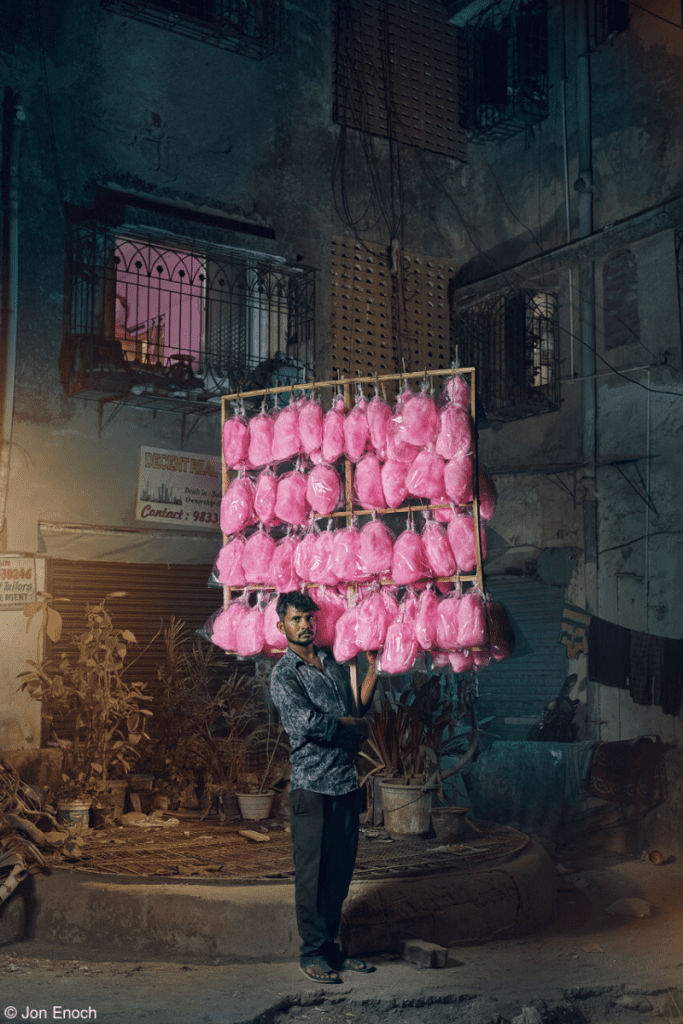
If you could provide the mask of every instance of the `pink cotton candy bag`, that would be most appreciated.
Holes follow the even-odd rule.
[[[337,461],[344,452],[344,399],[342,395],[337,395],[334,400],[331,409],[325,414],[323,422],[322,456],[324,461],[331,464]]]
[[[354,484],[356,496],[361,507],[365,509],[382,509],[386,507],[384,494],[381,481],[382,465],[375,454],[365,454],[357,463],[354,474]]]
[[[262,411],[251,419],[249,425],[250,440],[249,444],[248,457],[251,466],[258,468],[269,464],[273,461],[272,448],[273,443],[274,423],[271,415]]]
[[[448,657],[451,668],[456,673],[461,673],[471,671],[474,666],[474,658],[471,651],[461,650],[450,651]]]
[[[299,409],[299,432],[302,449],[308,456],[321,449],[323,436],[323,410],[319,399],[315,398],[303,399]]]
[[[263,650],[265,640],[264,633],[264,614],[261,606],[258,602],[255,607],[249,608],[236,629],[237,637],[237,644],[236,649],[238,656],[246,658],[255,656]]]
[[[427,561],[433,575],[437,577],[454,575],[457,567],[456,560],[451,548],[446,531],[442,526],[435,522],[428,521],[422,531],[422,538]]]
[[[227,651],[236,651],[237,647],[238,631],[249,609],[246,598],[243,596],[229,603],[227,607],[220,614],[215,621],[211,638],[213,643]]]
[[[458,647],[458,622],[459,608],[462,595],[456,592],[440,600],[437,611],[436,622],[436,645],[440,650],[450,651]]]
[[[367,399],[362,395],[358,395],[354,405],[344,420],[344,451],[350,461],[357,462],[363,454],[367,446],[369,431],[366,412],[368,404]]]
[[[310,592],[313,599],[318,606],[318,612],[316,613],[315,642],[320,647],[333,648],[336,625],[340,617],[347,610],[347,604],[344,598],[328,587],[320,587]]]
[[[471,406],[471,393],[469,384],[466,378],[463,374],[456,374],[444,384],[445,400],[469,409]]]
[[[439,604],[439,599],[430,586],[423,591],[418,599],[417,610],[415,620],[415,631],[418,642],[423,650],[430,650],[436,642],[436,632],[437,612]]]
[[[403,439],[419,447],[424,446],[435,440],[438,426],[438,416],[436,406],[433,399],[425,390],[418,394],[414,394],[409,401],[402,403],[399,433]]]
[[[232,480],[221,500],[220,517],[221,531],[226,535],[233,535],[239,532],[252,521],[254,509],[255,486],[247,476],[238,476]]]
[[[231,469],[237,469],[247,461],[249,446],[249,429],[245,417],[237,413],[225,421],[223,428],[223,453],[226,466]]]
[[[361,601],[358,607],[358,615],[356,631],[356,640],[359,650],[366,651],[377,651],[383,645],[388,628],[395,616],[391,614],[379,591],[375,591]]]
[[[273,584],[279,593],[289,592],[297,589],[301,581],[297,576],[294,566],[294,557],[299,541],[292,535],[288,535],[276,544],[273,559],[273,567],[272,572]]]
[[[436,439],[435,448],[437,453],[446,460],[469,453],[472,447],[472,438],[470,418],[467,410],[450,402],[439,411],[439,431]]]
[[[387,428],[387,442],[386,446],[387,460],[406,463],[411,466],[419,452],[419,448],[414,444],[408,441],[400,431],[400,417],[395,414],[388,423]]]
[[[261,472],[257,478],[254,499],[254,512],[259,521],[265,525],[276,525],[280,522],[275,514],[275,505],[277,496],[278,478],[269,467]]]
[[[444,488],[449,500],[457,504],[463,504],[471,502],[473,498],[472,486],[473,478],[473,464],[471,455],[461,455],[454,457],[447,462],[444,469]]]
[[[384,577],[390,574],[392,565],[393,545],[393,536],[380,520],[373,519],[360,528],[359,560],[363,571],[368,573],[370,577]]]
[[[331,514],[339,506],[342,488],[341,481],[338,473],[332,466],[322,463],[309,470],[307,478],[306,500],[308,504],[317,514],[325,516]]]
[[[288,460],[298,455],[301,450],[301,443],[299,431],[299,411],[297,403],[292,403],[274,415],[273,424],[272,453],[272,461],[276,462]]]
[[[394,544],[392,558],[392,580],[399,585],[411,584],[429,576],[430,572],[421,537],[415,532],[412,523],[397,538]]]
[[[339,581],[333,569],[334,533],[328,524],[328,529],[316,535],[315,549],[309,565],[310,582],[318,584],[334,585]]]
[[[310,506],[307,500],[307,478],[302,472],[295,470],[284,474],[279,478],[275,506],[275,515],[284,522],[301,526],[306,524],[310,510]]]
[[[236,536],[225,544],[220,550],[216,562],[216,569],[219,582],[225,586],[232,587],[242,587],[246,581],[244,570],[242,566],[242,561],[245,545],[243,536]]]
[[[272,565],[276,544],[272,537],[262,529],[257,529],[245,542],[242,564],[247,582],[260,583],[265,586],[272,585]]]
[[[435,452],[432,445],[420,451],[411,465],[406,476],[406,486],[409,494],[431,500],[437,500],[444,492],[444,462]]]
[[[276,609],[277,603],[277,595],[269,601],[265,609],[264,616],[264,647],[266,650],[270,649],[283,650],[287,648],[287,641],[285,636],[278,628],[278,617]]]
[[[335,532],[334,539],[332,562],[332,569],[338,580],[348,583],[359,582],[366,582],[373,576],[365,570],[360,561],[360,533],[355,525],[351,525]]]
[[[456,514],[447,527],[447,534],[458,568],[461,572],[468,573],[473,571],[477,565],[476,548],[476,538],[473,518],[466,513]],[[482,526],[481,528],[482,560],[486,557],[487,549],[486,534]]]
[[[408,672],[412,667],[419,651],[419,644],[416,636],[414,623],[407,612],[402,602],[396,619],[388,628],[384,644],[379,659],[379,670],[391,674],[402,674]]]
[[[458,617],[457,646],[461,648],[466,648],[484,645],[488,639],[486,608],[484,598],[475,588],[466,592],[462,597],[460,604]]]
[[[370,442],[378,458],[382,461],[386,460],[387,426],[392,416],[392,411],[386,400],[377,395],[368,404],[366,414],[368,425]]]
[[[297,575],[300,579],[306,582],[311,582],[311,565],[316,553],[316,544],[318,537],[317,531],[309,531],[298,543],[294,556],[294,568]]]
[[[381,474],[381,482],[387,508],[398,508],[403,502],[407,496],[406,478],[409,466],[405,463],[387,460],[382,467]]]
[[[358,622],[358,606],[349,608],[341,615],[336,624],[333,648],[333,653],[336,661],[341,663],[354,657],[358,654],[360,649],[357,643],[356,633]]]

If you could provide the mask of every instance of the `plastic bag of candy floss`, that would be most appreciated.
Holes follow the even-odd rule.
[[[323,420],[322,455],[324,461],[331,464],[337,461],[344,451],[344,423],[345,419],[344,408],[344,398],[342,394],[337,394],[334,399],[331,408],[326,412]]]
[[[456,650],[448,653],[449,663],[454,673],[461,673],[471,671],[475,664],[473,653],[467,650]]]
[[[221,500],[220,515],[220,521],[221,531],[228,536],[236,534],[253,521],[255,488],[251,480],[246,475],[239,475],[232,480]]]
[[[246,579],[242,563],[245,545],[244,536],[238,535],[227,542],[220,550],[216,561],[215,570],[218,583],[224,586],[233,587],[241,587],[245,584]]]
[[[273,560],[272,573],[273,584],[279,593],[284,593],[296,590],[301,582],[296,573],[294,566],[294,558],[298,542],[297,538],[290,533],[276,544]]]
[[[461,572],[468,573],[473,571],[477,565],[476,548],[476,535],[473,517],[465,513],[459,513],[454,516],[447,528],[447,534],[458,568]],[[484,527],[480,525],[482,560],[487,556],[487,539]]]
[[[419,447],[423,447],[435,440],[438,426],[438,416],[436,406],[427,386],[423,386],[421,393],[413,394],[409,401],[402,403],[400,427],[398,433],[401,438]]]
[[[332,569],[339,580],[348,583],[366,582],[372,578],[372,574],[368,573],[363,567],[360,561],[360,533],[356,525],[351,525],[336,531],[334,537],[332,564]]]
[[[408,492],[405,481],[409,468],[408,464],[388,459],[382,466],[381,477],[382,486],[387,508],[398,508],[403,502],[407,496]]]
[[[287,648],[287,640],[283,633],[279,630],[278,625],[277,604],[278,596],[277,594],[267,603],[264,613],[264,650],[283,650]]]
[[[511,656],[514,652],[516,643],[514,631],[504,606],[500,602],[490,601],[486,605],[491,655],[497,662]]]
[[[279,519],[289,524],[301,526],[306,524],[310,510],[307,498],[307,479],[305,474],[297,469],[284,474],[279,478],[274,512]]]
[[[439,499],[444,492],[444,463],[442,459],[434,450],[434,446],[430,444],[419,452],[408,470],[405,482],[409,494],[419,497],[423,497],[433,501]]]
[[[386,400],[377,394],[368,404],[366,412],[369,434],[369,440],[378,458],[382,461],[386,460],[387,426],[392,416],[392,410]]]
[[[274,427],[273,417],[265,411],[265,399],[264,404],[258,414],[249,421],[249,433],[250,437],[248,455],[250,465],[257,468],[270,464],[273,460],[272,450]]]
[[[384,645],[378,659],[378,671],[390,674],[402,674],[407,672],[412,668],[420,648],[416,635],[414,623],[406,611],[402,602],[396,619],[388,628]]]
[[[332,520],[329,520],[327,530],[317,533],[312,556],[309,563],[310,582],[317,584],[334,585],[339,581],[333,568],[334,534],[332,527]]]
[[[444,487],[448,500],[456,504],[464,504],[473,501],[473,492],[472,488],[473,478],[473,463],[471,455],[458,455],[449,460],[446,464],[444,470]]]
[[[273,415],[272,462],[278,462],[285,461],[298,455],[301,451],[301,443],[299,431],[299,409],[297,403],[291,401],[288,405]]]
[[[469,409],[471,406],[471,390],[468,382],[463,374],[455,374],[444,383],[443,394],[443,398],[445,402],[451,402],[455,404]]]
[[[347,609],[347,603],[341,595],[331,588],[323,586],[311,589],[309,593],[318,607],[318,611],[315,617],[315,642],[317,646],[332,649],[334,642],[336,625],[341,616]]]
[[[321,403],[317,397],[312,396],[301,400],[299,407],[299,435],[303,452],[310,456],[321,449],[323,437],[323,411]]]
[[[312,580],[311,571],[311,564],[316,554],[315,550],[319,532],[314,524],[299,541],[294,556],[294,568],[297,575],[302,581],[309,582]]]
[[[449,402],[439,412],[439,430],[436,438],[435,447],[437,453],[446,460],[462,455],[468,454],[472,448],[472,435],[470,418],[467,409]]]
[[[375,518],[373,513],[373,519],[360,528],[359,558],[362,569],[373,577],[380,577],[388,576],[391,572],[394,539],[393,535],[381,521]]]
[[[345,418],[344,425],[344,451],[350,461],[357,462],[365,451],[368,441],[369,431],[366,413],[368,402],[359,387],[359,391],[355,398],[354,406]]]
[[[397,538],[394,544],[392,556],[392,580],[399,585],[412,584],[431,575],[431,571],[428,564],[422,539],[415,531],[412,521],[410,521],[407,528]]]
[[[254,499],[254,512],[260,522],[266,525],[278,525],[280,521],[275,514],[275,505],[277,496],[278,478],[269,466],[258,475]]]
[[[306,500],[309,505],[318,515],[327,516],[337,509],[339,505],[342,489],[341,481],[338,472],[330,465],[321,462],[308,472],[307,481]]]
[[[459,607],[458,618],[457,641],[456,646],[460,648],[478,647],[486,643],[488,639],[488,624],[486,610],[485,599],[477,587],[474,587],[462,595]]]
[[[236,469],[245,464],[248,458],[249,443],[250,439],[248,424],[242,410],[238,409],[233,416],[226,420],[223,427],[223,453],[226,466],[231,469]]]
[[[247,613],[241,621],[237,630],[237,645],[236,650],[239,657],[253,657],[262,652],[265,641],[264,612],[260,598],[255,606],[248,608]]]
[[[458,620],[460,601],[462,596],[458,591],[440,600],[438,605],[436,617],[436,635],[435,646],[441,650],[450,651],[458,648]]]
[[[437,596],[430,585],[419,595],[415,620],[415,631],[418,642],[423,650],[431,650],[436,641],[436,619],[439,601]]]
[[[242,563],[246,581],[252,583],[259,583],[265,586],[272,585],[272,567],[276,543],[266,530],[260,527],[245,541]]]
[[[357,643],[358,605],[346,609],[336,623],[333,650],[335,660],[340,663],[349,660],[357,655],[360,649]]]
[[[359,650],[366,651],[377,651],[384,643],[387,631],[395,616],[390,613],[387,605],[383,600],[380,593],[377,589],[362,600],[358,606],[358,616],[356,632],[356,640]]]
[[[354,485],[356,496],[361,507],[365,509],[382,509],[387,507],[381,480],[382,465],[376,455],[369,453],[362,456],[356,465],[354,473]]]
[[[427,514],[425,525],[422,531],[422,539],[427,560],[433,576],[438,577],[450,576],[455,573],[457,566],[456,560],[449,542],[446,530],[438,523],[431,520]]]
[[[237,648],[238,632],[249,609],[248,600],[248,594],[244,593],[240,598],[230,602],[215,620],[213,625],[212,642],[226,651],[234,652]]]

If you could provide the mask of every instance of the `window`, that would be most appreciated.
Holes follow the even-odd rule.
[[[447,23],[445,9],[440,0],[337,0],[336,74],[334,120],[341,125],[463,160],[466,155],[466,139],[460,127],[459,70],[463,62],[458,29]]]
[[[628,0],[593,0],[589,5],[589,17],[592,45],[597,47],[608,41],[611,37],[627,28],[629,23],[629,5]]]
[[[481,14],[467,24],[467,90],[466,123],[469,138],[474,142],[502,141],[523,130],[539,123],[548,117],[548,37],[546,0],[503,0],[490,6]]]
[[[477,383],[488,418],[516,418],[559,409],[559,389],[557,297],[548,291],[520,290],[486,298],[473,304],[456,307],[454,321],[454,334],[461,366],[476,366],[478,372]]]
[[[235,248],[200,246],[163,234],[132,234],[99,224],[73,224],[69,248],[65,346],[62,363],[68,393],[85,397],[102,397],[102,393],[202,401],[226,392],[301,379],[312,372],[314,315],[314,272],[287,264],[282,258]]]
[[[125,16],[222,48],[234,51],[255,59],[261,59],[278,50],[282,40],[282,22],[283,0],[100,0],[103,7]]]

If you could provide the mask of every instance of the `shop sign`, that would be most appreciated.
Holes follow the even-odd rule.
[[[197,529],[219,530],[222,479],[220,457],[172,451],[144,446],[140,446],[138,485],[136,503],[136,519],[142,520],[147,524]]]
[[[0,611],[18,610],[35,601],[36,597],[36,590],[35,583],[36,575],[35,558],[8,554],[1,554],[0,559]]]

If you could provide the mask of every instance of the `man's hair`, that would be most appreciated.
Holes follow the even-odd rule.
[[[299,612],[314,612],[319,610],[317,605],[307,592],[294,591],[293,592],[283,593],[279,596],[276,607],[276,612],[280,621],[284,621],[288,607],[292,607]]]

